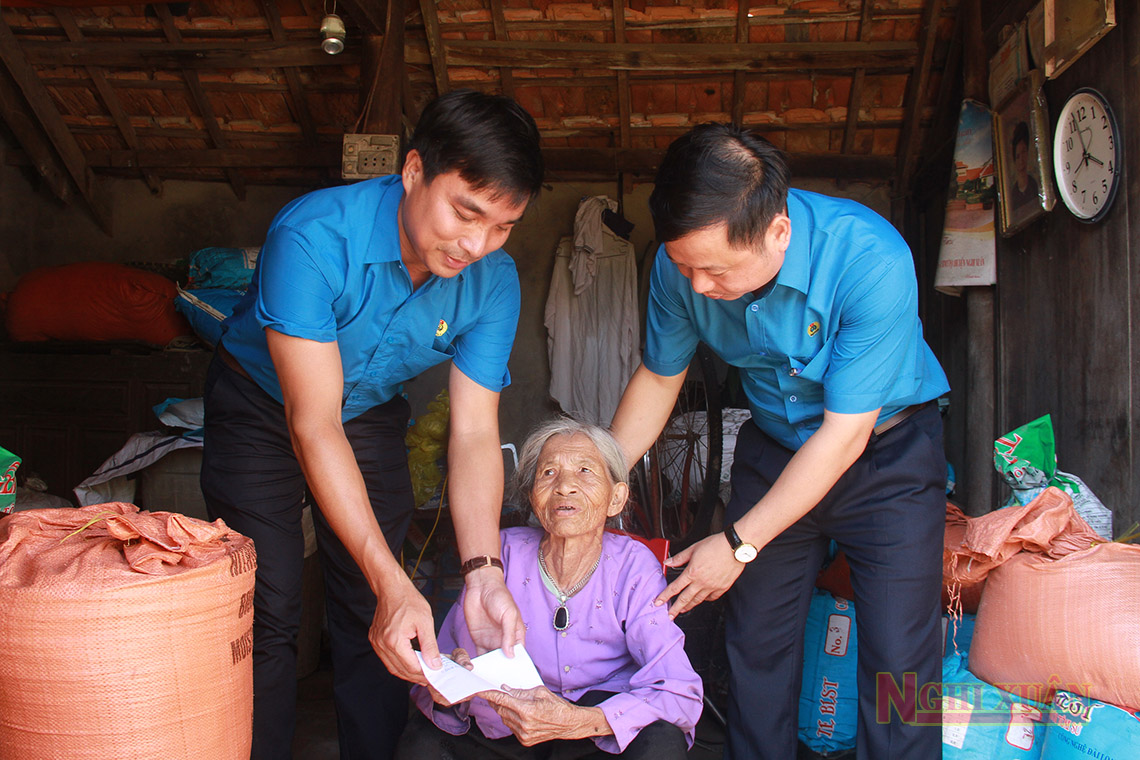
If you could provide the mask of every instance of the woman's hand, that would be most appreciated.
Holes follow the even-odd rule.
[[[670,567],[687,566],[684,571],[659,594],[654,603],[659,605],[666,603],[673,597],[678,597],[669,609],[669,617],[673,619],[703,602],[717,599],[729,589],[744,570],[744,564],[736,560],[725,536],[718,533],[701,540],[666,560],[666,565]]]
[[[477,694],[491,704],[504,723],[524,746],[532,746],[555,739],[576,739],[613,734],[602,709],[595,707],[580,707],[556,695],[543,686],[530,689],[506,689],[506,693],[493,690]]]

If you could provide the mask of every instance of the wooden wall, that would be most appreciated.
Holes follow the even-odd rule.
[[[1052,416],[1059,468],[1079,476],[1114,513],[1117,535],[1139,520],[1140,452],[1135,444],[1140,421],[1137,411],[1140,348],[1134,338],[1140,325],[1140,299],[1136,296],[1140,250],[1140,110],[1135,106],[1140,88],[1140,9],[1134,2],[1116,1],[1117,26],[1058,78],[1045,84],[1051,126],[1069,94],[1080,86],[1093,86],[1105,94],[1114,108],[1125,138],[1123,185],[1108,216],[1094,226],[1078,222],[1059,201],[1054,210],[1011,238],[998,238],[996,302],[996,436],[1048,413]],[[992,452],[966,452],[963,447],[965,416],[970,412],[966,389],[966,314],[963,300],[934,293],[930,288],[937,253],[943,196],[936,196],[912,215],[911,233],[929,274],[924,315],[930,341],[947,367],[954,389],[947,436],[948,457],[960,471],[967,456],[992,456]],[[1000,25],[1022,18],[1029,3],[1014,2],[1003,8],[983,10],[988,53],[994,50]]]

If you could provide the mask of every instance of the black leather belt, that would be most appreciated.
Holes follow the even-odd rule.
[[[216,352],[226,365],[231,369],[248,380],[253,381],[249,373],[224,347],[220,342],[216,348]]]
[[[934,403],[933,401],[927,401],[904,408],[874,428],[873,433],[879,437],[911,416]]]

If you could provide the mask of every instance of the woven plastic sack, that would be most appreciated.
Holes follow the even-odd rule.
[[[962,655],[951,652],[944,657],[942,672],[942,760],[1035,760],[1041,756],[1046,726],[1044,722],[1048,709],[1046,705],[1028,700],[983,682],[970,672]]]
[[[67,265],[34,269],[21,277],[10,296],[6,317],[7,330],[12,340],[30,342],[50,340],[95,341],[135,340],[163,347],[178,337],[193,334],[190,325],[174,309],[175,283],[161,275],[109,262],[82,262]]]
[[[1056,689],[1064,689],[1123,707],[1140,708],[1140,584],[1140,546],[1108,542],[1055,560],[1040,554],[1022,554],[990,573],[979,610],[969,657],[970,668],[979,678],[1008,690],[1019,690],[1040,701],[1049,701]]]
[[[1115,706],[1062,691],[1055,695],[1053,709],[1049,712],[1042,760],[1087,760],[1092,757],[1101,760],[1134,760],[1140,752],[1140,713],[1129,712]]]
[[[834,597],[826,591],[814,590],[805,627],[803,671],[798,713],[798,737],[810,750],[825,754],[855,747],[858,719],[857,658],[857,639],[854,603]]]
[[[1007,507],[969,520],[961,545],[944,557],[944,580],[965,586],[981,582],[991,571],[1022,551],[1040,553],[1053,558],[1058,558],[1105,541],[1073,510],[1072,499],[1060,489],[1048,487],[1027,506]]]
[[[99,760],[242,759],[249,758],[252,720],[252,604],[256,557],[252,541],[226,527],[222,521],[208,523],[178,514],[140,512],[133,504],[109,503],[74,509],[46,509],[21,512],[0,520],[0,638],[0,760]]]
[[[959,608],[964,613],[976,613],[984,587],[984,579],[968,583],[962,583],[954,579],[952,573],[953,563],[952,558],[965,539],[970,519],[957,506],[948,502],[946,508],[946,519],[944,536],[942,601],[943,608],[957,612]]]

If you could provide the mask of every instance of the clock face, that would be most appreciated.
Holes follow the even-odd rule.
[[[1099,220],[1108,210],[1115,197],[1120,180],[1121,148],[1120,136],[1114,116],[1104,97],[1092,88],[1083,88],[1074,92],[1060,113],[1054,135],[1054,169],[1061,198],[1073,214],[1082,221],[1091,222]]]

